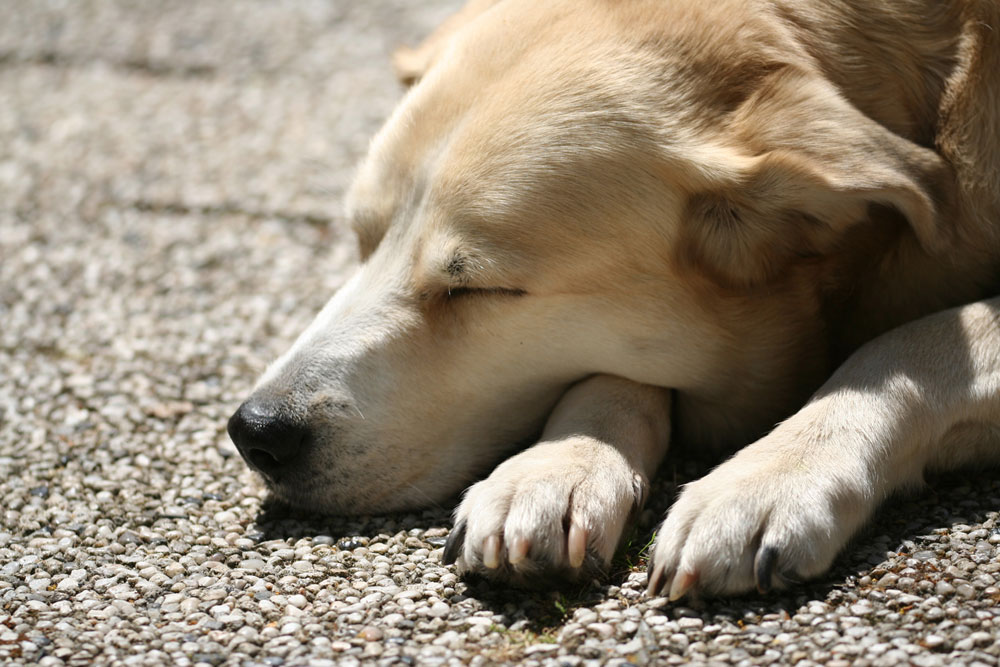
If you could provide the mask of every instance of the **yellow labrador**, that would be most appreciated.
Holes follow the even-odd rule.
[[[1000,205],[1000,4],[988,0],[475,0],[420,47],[397,55],[399,74],[414,85],[373,142],[348,199],[364,262],[288,352],[272,365],[228,426],[243,455],[282,499],[322,511],[352,513],[400,510],[442,501],[488,472],[464,494],[445,555],[462,569],[514,581],[540,574],[573,575],[608,564],[631,513],[640,505],[670,441],[736,455],[684,490],[657,535],[649,576],[651,593],[762,591],[818,575],[888,494],[919,482],[925,469],[996,461],[1000,452],[1000,299]]]

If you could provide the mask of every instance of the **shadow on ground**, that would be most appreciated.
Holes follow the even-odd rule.
[[[982,523],[996,508],[989,505],[989,489],[996,471],[966,471],[933,476],[924,490],[888,500],[869,525],[842,553],[825,576],[789,590],[762,595],[756,593],[730,598],[694,598],[663,606],[671,618],[698,617],[707,624],[728,621],[735,624],[751,623],[767,614],[790,618],[811,601],[839,604],[847,589],[872,588],[880,577],[913,566],[914,555],[921,567],[935,551],[935,543],[958,525]],[[659,522],[676,497],[682,484],[709,471],[707,463],[686,462],[682,470],[668,460],[654,488],[653,500],[626,537],[607,574],[586,582],[554,580],[539,588],[529,589],[506,586],[478,576],[467,576],[465,597],[475,599],[483,608],[508,616],[517,626],[542,638],[552,638],[578,609],[592,607],[619,595],[620,587],[633,572],[644,572]],[[264,503],[256,520],[258,541],[329,536],[338,548],[348,550],[361,546],[365,537],[375,532],[423,530],[451,525],[451,510],[455,502],[419,513],[394,514],[377,517],[345,517],[308,514],[273,499]],[[443,529],[438,536],[424,538],[433,548],[442,548],[447,538]]]

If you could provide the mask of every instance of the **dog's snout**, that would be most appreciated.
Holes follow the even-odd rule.
[[[228,432],[243,458],[253,467],[272,479],[277,479],[283,470],[299,456],[302,451],[308,432],[304,424],[284,414],[278,405],[272,402],[250,399],[242,404],[228,421]]]

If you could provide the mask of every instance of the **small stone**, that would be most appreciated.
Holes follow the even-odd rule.
[[[934,622],[939,621],[944,618],[946,614],[942,608],[938,607],[933,607],[924,612],[924,618],[929,621]]]
[[[876,587],[884,589],[893,587],[897,583],[899,579],[898,575],[891,573],[887,573],[878,580],[875,584]]]
[[[51,580],[47,578],[37,578],[29,581],[28,585],[31,590],[35,592],[39,592],[44,591],[51,585]]]
[[[947,581],[942,580],[937,582],[935,586],[935,594],[939,596],[949,596],[955,593],[955,588]]]
[[[373,626],[367,626],[358,631],[358,637],[367,641],[379,641],[384,637],[384,633],[380,628]]]
[[[875,608],[867,601],[862,601],[858,603],[850,606],[851,613],[857,616],[864,616],[873,612]]]
[[[364,542],[357,538],[343,538],[336,543],[338,549],[346,551],[352,551],[359,547],[364,546]]]
[[[955,587],[956,594],[961,597],[967,599],[974,599],[976,596],[976,592],[975,588],[971,585],[967,583],[962,583]]]
[[[586,626],[587,630],[596,634],[605,639],[612,637],[614,634],[614,628],[612,625],[605,623],[591,623]]]
[[[427,612],[429,615],[435,618],[443,618],[449,615],[451,611],[450,607],[446,604],[442,602],[437,602],[430,606]]]
[[[532,655],[545,653],[549,653],[559,650],[559,644],[545,643],[540,643],[527,646],[524,650],[524,655]]]
[[[71,592],[76,591],[80,586],[80,581],[72,577],[69,577],[59,582],[56,586],[56,590],[60,591]]]
[[[994,639],[992,634],[982,631],[972,632],[967,639],[971,641],[972,645],[976,647],[983,648],[989,646],[993,643]]]
[[[238,564],[239,569],[248,571],[257,572],[264,570],[267,565],[265,561],[258,559],[247,559],[242,561]]]
[[[140,544],[144,541],[139,535],[132,531],[125,530],[120,534],[117,541],[122,545],[129,544]]]
[[[636,655],[643,654],[646,649],[641,639],[634,639],[631,641],[617,646],[615,650],[621,655]]]

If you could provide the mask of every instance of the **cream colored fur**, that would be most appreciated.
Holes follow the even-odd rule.
[[[444,501],[484,474],[465,494],[447,553],[462,569],[513,580],[551,574],[571,577],[609,562],[631,513],[640,506],[669,442],[727,453],[760,438],[683,491],[657,535],[649,589],[678,598],[693,589],[724,594],[779,586],[820,573],[886,495],[920,481],[924,469],[997,461],[1000,445],[1000,326],[1000,202],[1000,6],[988,0],[544,0],[474,1],[422,46],[396,56],[400,76],[414,85],[373,142],[349,197],[348,210],[359,237],[363,264],[286,354],[269,369],[255,389],[310,427],[310,446],[298,468],[274,488],[279,497],[321,510],[354,513],[404,509]]]

